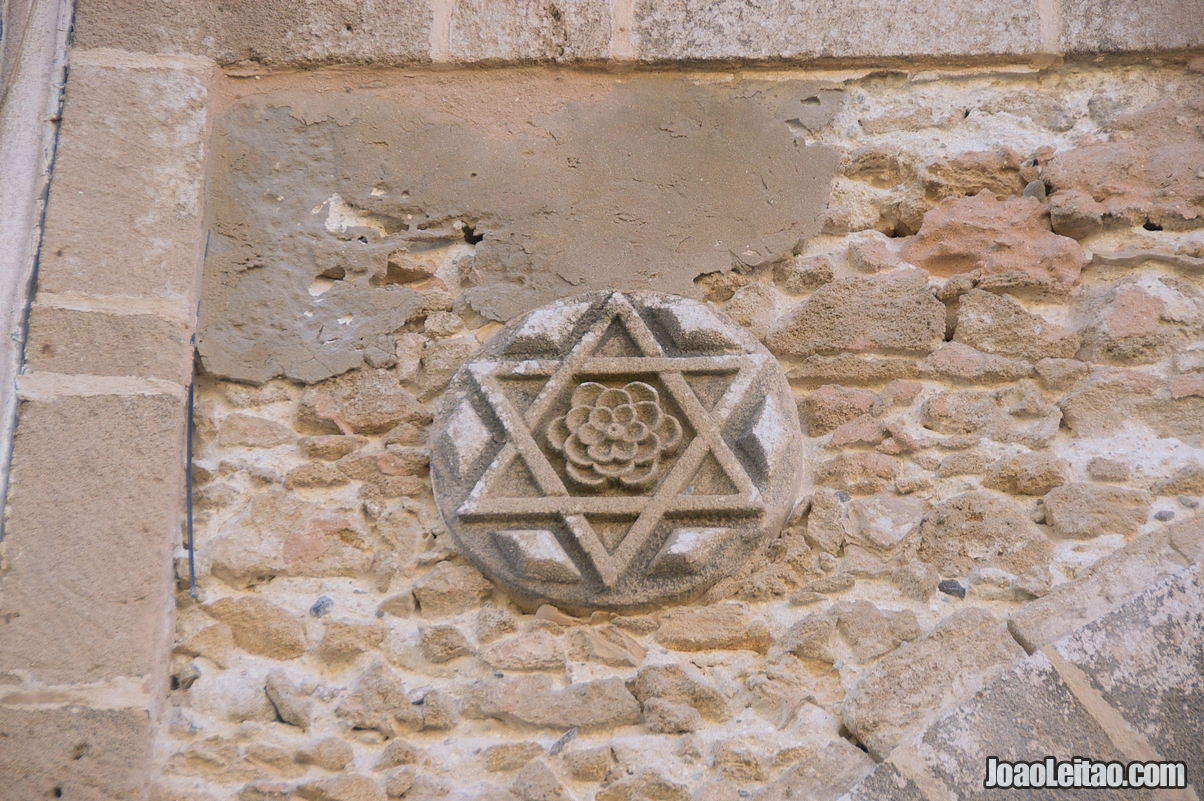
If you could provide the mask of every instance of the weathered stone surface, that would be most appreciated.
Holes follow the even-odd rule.
[[[55,160],[55,178],[50,190],[38,277],[38,291],[185,299],[193,295],[201,235],[201,205],[207,93],[204,76],[187,69],[129,69],[75,63]]]
[[[1067,481],[1067,466],[1053,454],[1038,452],[1028,452],[1021,454],[1002,458],[995,466],[991,474],[984,479],[985,486],[1006,492],[1027,495],[1043,495]]]
[[[325,663],[334,666],[341,666],[353,661],[359,656],[379,646],[384,639],[386,628],[376,623],[361,623],[326,619],[321,639],[313,650],[314,654]]]
[[[962,576],[975,567],[998,567],[1014,574],[1045,570],[1051,554],[1051,544],[1034,523],[1009,501],[987,491],[974,491],[955,496],[936,505],[920,523],[918,557],[936,566],[943,576]]]
[[[12,799],[61,798],[83,801],[107,801],[114,798],[133,799],[144,798],[146,787],[150,783],[151,721],[146,711],[137,709],[97,709],[79,706],[40,709],[0,706],[0,742],[4,756],[0,761],[0,774],[6,795]]]
[[[152,314],[127,314],[54,307],[39,301],[29,311],[26,369],[72,374],[137,376],[163,379],[186,385],[192,372],[187,332],[181,322]]]
[[[1025,182],[1020,173],[1020,163],[1015,153],[1004,149],[985,151],[971,151],[958,154],[950,158],[935,159],[925,164],[923,182],[927,194],[937,199],[959,196],[975,196],[986,190],[989,194],[1001,197],[1020,194],[1024,188]],[[1015,111],[1015,106],[1009,106],[1008,111]]]
[[[865,278],[838,279],[822,286],[782,320],[766,339],[766,344],[772,352],[790,356],[803,356],[841,351],[904,350],[927,353],[942,339],[945,327],[945,307],[930,291],[922,273],[910,271]]]
[[[1193,396],[1174,397],[1169,386],[1154,374],[1138,370],[1096,369],[1058,401],[1067,425],[1075,436],[1105,435],[1132,426],[1134,422],[1142,423],[1162,437],[1195,438],[1204,428],[1204,398]]]
[[[1166,531],[1142,536],[1095,563],[1079,579],[1056,585],[1047,595],[1026,604],[1013,613],[1009,620],[1009,629],[1030,652],[1094,620],[1116,605],[1131,597],[1169,573],[1188,563],[1189,559],[1173,547]]]
[[[1088,322],[1080,332],[1083,338],[1083,357],[1093,361],[1133,364],[1151,363],[1171,355],[1188,344],[1199,340],[1204,328],[1204,294],[1188,282],[1170,277],[1135,277],[1123,280],[1109,287],[1102,294],[1087,301],[1081,313]]]
[[[1184,99],[1166,97],[1136,112],[1120,115],[1104,127],[1108,141],[1087,144],[1055,154],[1042,173],[1053,191],[1050,197],[1050,212],[1054,230],[1079,238],[1101,230],[1122,226],[1138,226],[1148,222],[1166,230],[1182,230],[1198,225],[1202,212],[1200,187],[1204,180],[1193,167],[1204,155],[1197,128],[1204,98],[1198,95]]]
[[[507,742],[489,746],[482,753],[482,759],[488,771],[501,772],[516,770],[531,761],[546,754],[546,750],[539,743],[532,741]]]
[[[386,796],[379,783],[367,776],[346,774],[339,776],[312,780],[304,783],[297,788],[297,795],[306,801],[386,801]]]
[[[1152,498],[1147,492],[1103,484],[1073,482],[1057,487],[1044,496],[1046,520],[1060,536],[1076,538],[1086,538],[1112,534],[1131,537],[1146,520]]]
[[[270,489],[247,498],[221,528],[206,550],[212,574],[236,587],[245,587],[265,581],[275,576],[340,576],[356,575],[368,569],[372,558],[366,541],[362,523],[345,510],[329,509],[305,501],[279,489]]]
[[[343,434],[378,434],[386,432],[401,423],[417,423],[422,421],[426,414],[412,394],[402,387],[393,374],[385,370],[357,370],[327,381],[309,389],[302,396],[298,413],[299,422],[307,426],[330,429]]]
[[[572,801],[572,797],[546,760],[537,759],[530,762],[520,770],[510,785],[510,791],[522,801]]]
[[[217,440],[219,445],[230,447],[268,448],[293,442],[297,437],[289,427],[268,419],[250,414],[235,412],[223,418],[219,425]]]
[[[635,28],[633,34],[636,56],[643,59],[796,59],[864,56],[875,57],[1036,52],[1041,48],[1036,11],[1025,4],[1010,2],[992,8],[993,14],[984,16],[980,7],[966,1],[949,4],[928,3],[910,7],[903,18],[891,13],[898,10],[870,3],[818,6],[796,0],[775,7],[749,6],[730,0],[718,3],[681,0],[662,2],[639,0],[634,5]]]
[[[1023,650],[1008,634],[1002,623],[981,609],[964,609],[948,617],[925,637],[903,645],[868,669],[847,695],[841,711],[844,723],[867,747],[873,756],[883,757],[907,734],[921,730],[933,721],[944,707],[967,693],[1008,662],[1024,655]]]
[[[457,61],[572,61],[605,59],[609,54],[611,23],[609,5],[601,0],[590,0],[557,6],[526,2],[497,3],[486,0],[457,0],[452,5],[450,24],[450,59]]]
[[[472,717],[489,718],[543,728],[564,730],[575,726],[583,730],[636,723],[640,720],[640,705],[618,678],[609,678],[572,684],[560,690],[550,678],[542,675],[483,679],[471,685],[467,694],[465,714]]]
[[[825,256],[807,257],[797,256],[775,265],[773,273],[775,283],[786,292],[794,294],[805,294],[832,280],[833,272],[831,260]]]
[[[1070,358],[1075,355],[1080,345],[1079,336],[1028,311],[1012,298],[980,290],[972,290],[961,298],[953,340],[986,352],[1031,361],[1052,357]]]
[[[1025,361],[984,353],[960,342],[948,342],[941,345],[918,365],[919,374],[929,377],[951,379],[956,381],[990,383],[1013,380],[1026,377],[1033,373],[1033,366]]]
[[[1198,514],[1175,523],[1168,528],[1168,533],[1172,546],[1182,554],[1190,561],[1199,562],[1204,562],[1204,516]]]
[[[653,771],[642,771],[636,775],[620,779],[604,786],[595,796],[595,801],[690,801],[691,796],[688,786],[672,781]]]
[[[1049,754],[1062,761],[1084,754],[1094,754],[1101,760],[1122,760],[1126,758],[1113,744],[1109,737],[1061,679],[1045,657],[1037,655],[1017,665],[935,724],[923,736],[917,750],[922,764],[951,792],[955,791],[960,798],[985,800],[998,796],[999,790],[982,787],[986,756],[1008,753],[1011,760],[1036,761]],[[1138,790],[1125,792],[1124,798],[1149,798]]]
[[[857,661],[867,662],[891,651],[903,643],[919,637],[922,632],[914,613],[909,610],[883,610],[868,601],[842,601],[831,607],[836,619],[836,629],[848,642]]]
[[[576,748],[563,753],[562,758],[571,776],[579,781],[601,781],[605,776],[607,771],[614,762],[614,756],[611,746],[606,745]]]
[[[497,641],[481,651],[481,658],[498,670],[552,670],[564,667],[565,660],[564,649],[559,640],[548,632],[541,630],[535,630]]]
[[[277,671],[268,675],[265,686],[267,697],[275,709],[277,716],[284,722],[304,729],[308,728],[313,706],[312,700],[282,672]]]
[[[1161,759],[1185,762],[1188,777],[1199,776],[1204,764],[1199,745],[1204,739],[1204,718],[1199,713],[1204,706],[1204,595],[1198,564],[1172,574],[1103,617],[1053,644],[1058,655],[1078,666],[1096,691],[1149,741]]]
[[[349,726],[377,731],[386,739],[408,732],[431,730],[445,730],[454,727],[459,718],[459,705],[454,699],[439,690],[431,690],[412,698],[399,676],[386,665],[378,663],[363,672],[357,679],[335,709],[335,715]]]
[[[772,641],[769,631],[763,620],[748,611],[744,604],[724,603],[706,607],[675,609],[665,615],[656,633],[657,641],[668,648],[684,651],[693,651],[717,649],[743,649],[764,652]]]
[[[723,719],[727,714],[727,702],[724,696],[693,670],[676,664],[643,666],[637,673],[635,677],[627,682],[627,687],[642,704],[657,698],[674,703],[688,705],[709,719]]]
[[[920,790],[913,781],[903,776],[891,761],[880,763],[867,777],[862,780],[846,795],[841,797],[841,801],[882,801],[887,798],[893,801],[927,801],[927,797]]]
[[[183,496],[183,443],[184,405],[177,396],[156,395],[110,395],[66,396],[21,401],[12,454],[4,536],[5,575],[0,588],[0,671],[29,675],[46,684],[101,682],[119,676],[149,677],[165,655],[157,633],[170,604],[168,570],[171,548],[178,539]]]
[[[926,214],[919,232],[904,247],[901,257],[935,275],[945,277],[966,274],[981,288],[994,290],[1025,289],[1054,294],[1066,294],[1077,282],[1087,258],[1074,240],[1050,232],[1042,204],[1033,198],[1012,198],[1000,201],[986,190],[973,197],[949,199]]]
[[[414,584],[412,592],[416,603],[422,615],[426,617],[442,617],[454,615],[474,608],[492,593],[493,585],[477,571],[468,566],[442,562]]]
[[[456,374],[431,435],[433,484],[443,517],[468,559],[528,603],[548,601],[564,609],[631,608],[694,595],[736,568],[762,538],[780,527],[792,502],[800,451],[795,402],[783,375],[758,341],[699,303],[671,295],[604,292],[578,296],[541,308],[511,323]],[[733,419],[740,422],[731,436],[738,450],[713,433]],[[684,515],[708,520],[706,527],[677,521]]]
[[[801,405],[808,427],[808,434],[812,436],[822,435],[869,412],[874,405],[877,395],[866,390],[831,384],[826,384],[807,394]]]
[[[812,801],[834,801],[870,772],[875,763],[868,755],[846,740],[837,739],[813,751],[752,797],[757,801],[790,801],[794,799],[808,799]]]
[[[311,764],[333,772],[340,771],[347,767],[354,757],[354,753],[349,744],[336,737],[325,737],[307,745],[298,751],[296,757],[297,761],[302,764]]]
[[[216,619],[231,627],[235,643],[240,647],[252,653],[274,659],[291,659],[301,655],[305,646],[305,633],[302,621],[274,604],[255,596],[243,596],[234,598],[223,598],[207,606],[207,611]]]

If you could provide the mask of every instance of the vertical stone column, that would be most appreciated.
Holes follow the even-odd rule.
[[[136,799],[147,795],[154,723],[166,688],[172,594],[171,553],[180,532],[184,491],[186,402],[203,244],[202,191],[210,60],[184,55],[154,55],[97,47],[71,50],[60,141],[51,183],[18,401],[0,580],[0,781],[9,798]]]

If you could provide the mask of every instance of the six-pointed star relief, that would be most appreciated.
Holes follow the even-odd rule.
[[[589,560],[605,588],[613,587],[657,530],[663,518],[676,512],[754,515],[763,510],[763,498],[744,466],[720,433],[724,421],[753,387],[755,379],[771,358],[766,354],[742,352],[716,355],[669,355],[625,295],[615,292],[606,301],[602,313],[563,358],[488,359],[469,363],[467,371],[509,437],[456,511],[464,521],[551,516],[561,519]],[[539,443],[540,430],[557,403],[585,381],[655,375],[694,433],[647,494],[574,494]],[[500,478],[521,458],[541,495],[537,497],[507,497],[499,492]],[[685,492],[709,454],[735,491],[716,494]],[[504,379],[544,378],[548,380],[525,411],[517,407],[501,386]],[[730,376],[730,382],[711,408],[702,402],[685,376]],[[629,515],[636,519],[617,542],[606,542],[589,519],[589,515]],[[603,355],[598,352],[603,338],[617,321],[641,355]],[[506,531],[511,536],[535,536],[542,531]],[[570,566],[561,570],[566,581],[574,574]],[[692,536],[705,529],[678,529]]]

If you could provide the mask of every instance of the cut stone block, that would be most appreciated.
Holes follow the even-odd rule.
[[[72,801],[110,801],[114,799],[145,800],[152,777],[150,756],[152,728],[149,713],[140,709],[100,709],[74,705],[60,708],[34,708],[0,707],[0,794],[7,799],[45,799],[60,798]]]
[[[1007,663],[1024,655],[1024,651],[1008,635],[1002,623],[983,610],[967,608],[948,617],[926,636],[897,648],[864,672],[858,682],[846,695],[842,712],[845,726],[865,744],[872,755],[885,757],[905,736],[922,730],[948,706],[1002,669]]]
[[[1204,637],[1204,595],[1199,564],[1174,573],[1092,623],[1054,643],[1052,648],[1063,658],[1077,665],[1102,698],[1150,743],[1161,759],[1185,762],[1188,779],[1198,787],[1204,772]]]
[[[983,787],[986,756],[993,755],[1006,760],[1037,761],[1050,754],[1061,761],[1084,755],[1100,760],[1123,760],[1127,758],[1065,684],[1046,657],[1037,654],[1019,664],[938,721],[919,739],[917,756],[931,774],[944,784],[951,796],[968,801],[989,801],[1003,797],[1018,799],[1044,797],[1045,791],[1014,790],[1004,793]],[[1153,798],[1149,791],[1120,790],[1102,792],[1092,797],[1129,801]]]
[[[191,346],[185,324],[152,314],[121,314],[54,307],[35,303],[30,312],[26,369],[72,374],[150,377],[187,384],[192,370]]]
[[[452,3],[450,25],[450,59],[454,61],[561,62],[602,60],[608,56],[611,33],[610,5],[604,0],[583,0],[555,5],[526,0],[499,3],[494,0],[456,0]]]
[[[70,292],[178,299],[192,306],[195,296],[197,270],[202,251],[201,206],[208,92],[205,77],[187,69],[124,68],[95,65],[74,57],[46,216],[38,279],[39,291],[57,293]]]
[[[1061,7],[1062,29],[1060,39],[1060,48],[1068,53],[1106,53],[1149,50],[1153,51],[1198,48],[1204,44],[1204,4],[1198,0],[1065,0]]]
[[[1115,605],[1135,595],[1168,573],[1177,570],[1188,562],[1185,557],[1173,548],[1165,532],[1157,532],[1142,537],[1100,560],[1077,580],[1055,586],[1051,592],[1022,606],[1009,618],[1009,628],[1018,641],[1031,651],[1066,634],[1104,614]]]
[[[0,590],[0,606],[7,622],[0,627],[0,671],[26,672],[45,684],[96,682],[119,676],[150,677],[167,657],[158,638],[162,621],[170,609],[170,549],[178,540],[184,493],[184,402],[170,395],[87,395],[24,400],[21,404],[13,451],[5,543],[7,568]]]
[[[1035,6],[1015,0],[985,6],[980,0],[945,2],[926,0],[903,7],[875,0],[821,4],[797,0],[768,4],[749,4],[740,0],[635,0],[633,11],[635,23],[633,35],[636,56],[644,60],[875,58],[909,56],[1020,54],[1041,51],[1040,20]]]

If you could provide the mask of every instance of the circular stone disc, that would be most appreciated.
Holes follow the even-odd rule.
[[[693,596],[737,568],[765,537],[779,531],[794,501],[801,458],[801,437],[794,398],[779,364],[754,337],[699,302],[676,296],[651,293],[596,292],[564,299],[535,310],[505,326],[452,377],[431,434],[431,474],[437,503],[462,552],[482,571],[527,602],[548,602],[569,610],[637,608]]]

